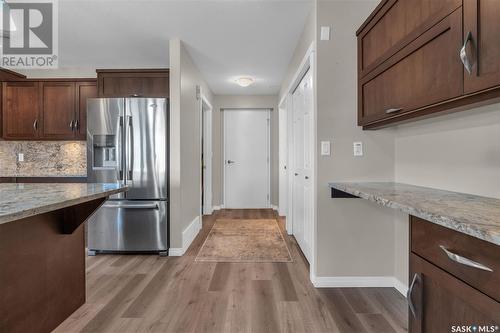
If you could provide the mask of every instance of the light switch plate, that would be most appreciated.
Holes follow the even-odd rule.
[[[324,156],[330,156],[330,141],[321,141],[321,155]]]
[[[24,154],[22,153],[18,153],[18,162],[23,162],[24,160]]]
[[[353,142],[353,155],[357,157],[362,156],[363,156],[363,143],[361,142]]]
[[[328,26],[321,26],[320,35],[320,40],[330,40],[330,27]]]

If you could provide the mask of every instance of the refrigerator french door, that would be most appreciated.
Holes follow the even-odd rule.
[[[88,182],[120,183],[128,186],[128,191],[111,197],[88,220],[88,246],[89,254],[100,252],[159,252],[166,255],[168,248],[168,101],[163,98],[94,98],[87,101],[87,170]]]

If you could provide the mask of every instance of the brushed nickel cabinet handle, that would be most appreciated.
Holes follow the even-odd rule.
[[[420,281],[420,277],[418,273],[415,273],[413,277],[412,281],[409,288],[407,292],[407,298],[408,304],[410,311],[415,319],[417,319],[416,311],[415,307],[413,303],[412,296],[414,286],[417,281]]]
[[[69,127],[72,131],[74,126],[73,123],[74,123],[72,119],[69,125]]]
[[[461,49],[460,50],[459,55],[464,67],[470,76],[471,73],[472,75],[472,66],[468,58],[467,54],[466,49],[468,42],[472,40],[472,34],[470,30],[467,35],[463,45]]]
[[[447,249],[442,245],[440,245],[440,247],[445,253],[448,257],[451,260],[457,263],[470,267],[490,272],[494,271],[490,268],[482,264],[465,257],[459,255],[450,251]]]
[[[389,114],[394,113],[404,110],[401,108],[391,108],[384,111],[386,112],[384,113]]]
[[[74,126],[75,130],[79,128],[79,121],[77,120],[74,121]]]
[[[38,120],[36,118],[33,123],[33,127],[34,131],[37,131]]]

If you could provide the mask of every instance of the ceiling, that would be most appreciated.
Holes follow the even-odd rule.
[[[59,0],[59,66],[70,68],[103,68],[168,67],[168,40],[177,36],[182,40],[195,63],[215,94],[277,94],[288,65],[312,5],[309,0],[217,1],[213,0],[195,1],[166,1],[136,0],[132,1],[100,0],[87,1]],[[237,76],[252,76],[257,80],[251,87],[243,88],[233,83]]]

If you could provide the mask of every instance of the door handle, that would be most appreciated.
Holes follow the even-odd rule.
[[[229,160],[227,160],[227,164],[231,164],[235,163],[235,161]]]
[[[122,139],[123,131],[123,116],[120,116],[119,119],[118,133],[117,134],[119,144],[120,142],[120,147],[116,150],[119,152],[119,156],[117,156],[118,168],[118,176],[119,180],[123,180],[123,159],[122,161],[123,155],[122,157],[123,152],[122,150],[123,148],[121,142],[122,144],[123,137]]]
[[[127,131],[129,140],[128,139],[129,154],[128,159],[129,159],[127,167],[128,169],[128,178],[129,180],[133,180],[133,176],[134,158],[133,127],[133,125],[132,116],[129,116],[129,120],[128,123],[129,127],[129,131]]]
[[[417,273],[415,273],[413,277],[412,281],[409,288],[407,292],[407,298],[409,307],[412,314],[415,319],[417,319],[416,311],[415,307],[413,303],[412,296],[413,290],[415,283],[420,281],[420,275]]]
[[[294,176],[298,176],[299,174],[298,173],[294,173]]]
[[[468,42],[472,40],[472,34],[470,30],[467,35],[463,45],[461,49],[460,50],[459,55],[464,67],[470,76],[471,73],[472,75],[472,66],[468,58],[467,54],[466,49]]]
[[[468,258],[464,257],[452,252],[447,249],[442,245],[439,247],[443,250],[450,260],[460,264],[478,269],[490,272],[494,271],[490,268],[478,262],[472,260]]]
[[[307,176],[303,177],[307,180],[310,178]]]
[[[102,206],[102,207],[109,208],[114,208],[133,209],[153,209],[158,210],[160,205],[156,204],[119,204],[107,203]]]
[[[389,114],[394,113],[404,110],[401,108],[391,108],[384,111],[386,112],[384,113]]]

